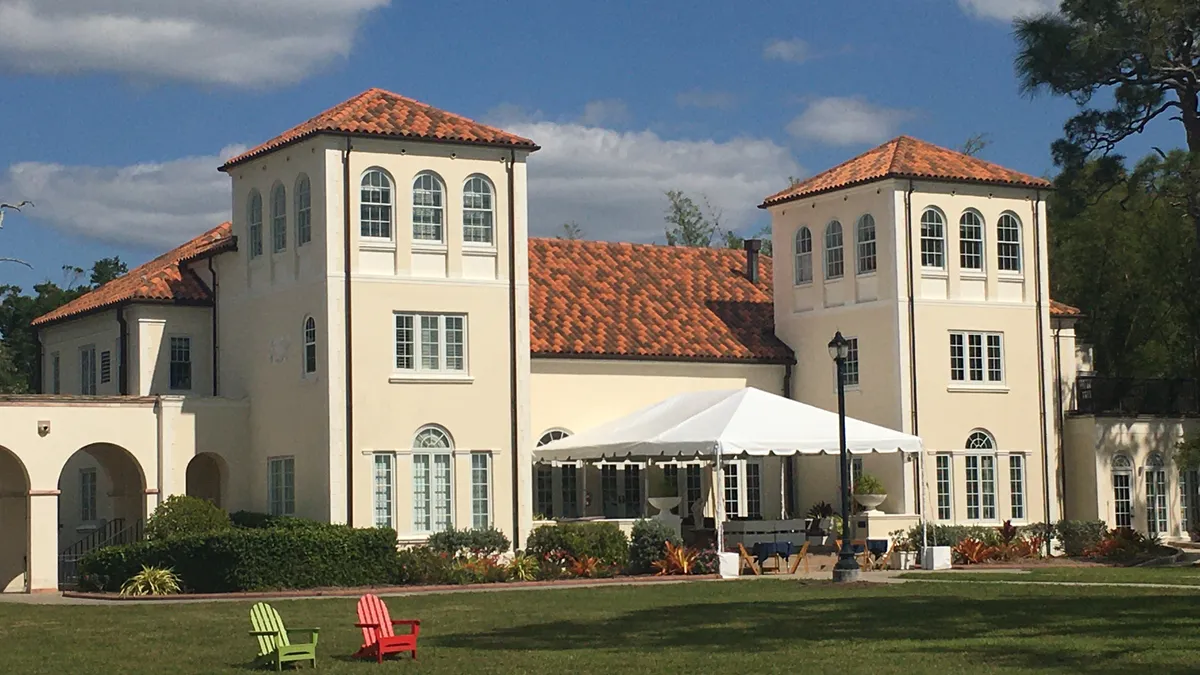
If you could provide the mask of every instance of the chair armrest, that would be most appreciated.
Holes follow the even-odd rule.
[[[250,631],[248,635],[255,636],[277,636],[279,631]]]
[[[320,629],[318,628],[289,628],[287,630],[289,634],[295,632],[305,632],[313,634],[318,634]]]
[[[358,628],[379,628],[382,626],[378,623],[357,623],[353,625]]]
[[[413,625],[420,625],[420,620],[398,619],[394,619],[390,622],[394,625],[400,624]]]

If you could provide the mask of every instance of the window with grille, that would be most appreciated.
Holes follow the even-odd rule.
[[[685,484],[686,510],[689,515],[696,503],[702,501],[702,482],[701,467],[697,465],[688,465],[685,469]],[[699,527],[701,523],[694,524]]]
[[[286,191],[282,185],[277,185],[272,192],[271,201],[272,249],[274,253],[283,252],[286,248]]]
[[[257,258],[263,254],[263,211],[262,198],[259,191],[255,190],[250,193],[248,204],[248,217],[249,251],[250,258]]]
[[[974,271],[983,271],[983,223],[982,218],[976,211],[965,211],[960,218],[960,265],[963,270]]]
[[[1024,457],[1020,455],[1010,455],[1009,459],[1010,477],[1011,511],[1011,518],[1015,520],[1022,520],[1026,518],[1025,507],[1025,486]]]
[[[376,527],[394,528],[394,456],[390,454],[375,454],[374,459],[374,522]]]
[[[412,456],[413,466],[413,528],[415,532],[430,533],[440,532],[452,528],[452,443],[448,434],[438,427],[425,427],[416,434]]]
[[[471,493],[472,515],[472,527],[476,529],[487,528],[491,526],[491,511],[490,507],[491,491],[491,454],[487,452],[471,452]]]
[[[96,469],[92,468],[80,469],[80,519],[83,521],[91,521],[97,519],[97,505],[96,501],[97,477]]]
[[[268,458],[268,506],[270,515],[293,515],[295,511],[295,492],[294,457],[290,456]]]
[[[740,487],[737,463],[727,463],[724,468],[724,498],[725,518],[732,518],[742,515],[739,509],[740,499]]]
[[[861,275],[875,272],[877,264],[876,227],[874,218],[869,214],[865,214],[859,218],[856,227],[857,264],[857,273]]]
[[[860,382],[860,373],[859,358],[858,339],[856,338],[846,338],[848,345],[848,352],[843,366],[844,386],[848,388],[858,387]],[[835,377],[834,381],[836,386],[837,361],[833,365],[835,373]]]
[[[393,219],[393,192],[391,179],[380,169],[371,169],[363,174],[360,184],[360,237],[376,239],[391,239]]]
[[[578,470],[577,466],[568,464],[559,467],[561,488],[562,518],[576,518],[582,516],[579,506]]]
[[[317,369],[317,336],[315,319],[312,317],[307,317],[304,323],[303,337],[304,351],[304,372],[307,374],[315,373]]]
[[[965,456],[966,474],[966,496],[967,516],[968,520],[996,520],[996,491],[995,454],[988,454],[973,454]],[[968,450],[995,450],[995,445],[991,435],[984,431],[978,430],[969,435],[966,446]]]
[[[999,271],[1012,272],[1021,272],[1021,225],[1016,216],[1010,213],[1000,215],[997,225],[997,262]]]
[[[827,225],[825,232],[825,280],[831,280],[842,278],[844,274],[843,232],[841,222],[834,220]]]
[[[80,393],[83,395],[95,395],[97,392],[97,372],[96,351],[94,345],[88,345],[80,349]]]
[[[803,226],[796,232],[794,248],[795,265],[794,274],[794,285],[800,285],[811,283],[813,279],[812,246],[812,235],[808,227]]]
[[[1161,455],[1155,454],[1150,457],[1145,471],[1146,479],[1147,511],[1147,533],[1151,538],[1169,535],[1167,515],[1167,483],[1165,466]]]
[[[940,212],[934,209],[927,209],[921,216],[921,259],[922,267],[945,269],[945,218]]]
[[[747,517],[754,519],[762,519],[762,499],[761,466],[758,462],[746,462],[746,487]]]
[[[481,176],[472,176],[465,181],[463,189],[463,243],[489,245],[494,244],[494,229],[493,190],[489,180]]]
[[[540,463],[535,466],[535,513],[545,518],[554,518],[553,481],[553,466]]]
[[[1000,384],[1004,382],[1003,347],[1002,333],[965,332],[950,332],[950,367],[951,381],[962,382]]]
[[[169,343],[170,347],[169,362],[169,387],[173,390],[190,390],[192,386],[192,369],[190,337],[171,337]]]
[[[311,186],[309,178],[302,174],[297,181],[296,194],[296,213],[297,247],[311,242],[312,235],[311,224],[312,220],[311,203]]]
[[[952,490],[951,456],[947,454],[940,454],[935,457],[936,477],[937,513],[938,520],[952,520],[952,504],[951,500]]]
[[[424,314],[396,313],[395,318],[395,367],[397,371],[461,373],[466,372],[466,359],[465,316],[457,314]]]
[[[1126,456],[1118,455],[1113,459],[1112,479],[1114,495],[1114,522],[1118,528],[1132,528],[1132,464]]]
[[[412,208],[413,240],[439,243],[444,241],[443,235],[444,213],[444,189],[440,180],[431,173],[422,173],[414,180],[412,192]]]

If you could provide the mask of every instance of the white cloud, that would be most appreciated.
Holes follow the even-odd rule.
[[[692,107],[704,109],[715,109],[728,110],[737,106],[737,99],[732,93],[723,91],[707,91],[699,89],[694,89],[689,91],[678,93],[675,98],[677,105],[681,107]]]
[[[528,160],[529,203],[532,234],[544,236],[556,234],[564,222],[578,221],[588,239],[644,242],[664,240],[665,191],[678,189],[696,198],[706,194],[712,206],[723,213],[726,227],[741,231],[763,217],[757,206],[764,197],[785,187],[788,175],[800,175],[801,169],[786,148],[766,139],[738,138],[722,142],[710,140],[667,140],[650,131],[625,132],[576,124],[541,121],[508,124],[505,129],[532,139],[543,147]]]
[[[348,56],[360,23],[372,10],[388,5],[388,0],[61,0],[0,0],[0,64],[12,69],[40,73],[112,72],[135,79],[174,80],[220,85],[249,86],[297,82],[329,62]]]
[[[957,0],[959,7],[968,14],[978,18],[998,20],[1008,22],[1015,18],[1056,11],[1059,6],[1059,0]]]
[[[829,97],[813,100],[803,113],[791,121],[786,128],[789,134],[798,139],[813,141],[829,145],[852,145],[882,142],[894,136],[900,124],[914,115],[908,111],[875,106],[860,98],[844,97]]]
[[[792,63],[803,63],[812,56],[810,48],[807,42],[799,38],[787,39],[774,39],[767,42],[763,49],[763,58],[767,60],[777,60]]]
[[[601,126],[625,122],[629,117],[629,112],[626,103],[618,99],[592,100],[585,104],[584,111],[579,119],[580,123],[586,126]]]
[[[36,203],[37,207],[24,212],[29,219],[47,224],[65,232],[112,242],[168,250],[229,219],[230,179],[216,170],[225,160],[246,150],[245,146],[228,146],[217,155],[188,157],[157,163],[142,163],[119,167],[69,165],[35,162],[14,163],[0,178],[0,194],[17,194]]]

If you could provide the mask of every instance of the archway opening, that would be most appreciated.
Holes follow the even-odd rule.
[[[227,479],[227,472],[225,462],[220,456],[210,453],[199,453],[188,464],[186,472],[186,495],[206,499],[218,507],[225,508],[223,501],[225,483]]]
[[[29,481],[24,465],[14,453],[0,445],[0,592],[22,592],[27,590],[29,549]]]
[[[59,475],[59,517],[60,585],[73,585],[77,580],[77,560],[85,554],[102,546],[125,544],[141,539],[146,512],[145,478],[137,459],[123,447],[106,443],[98,443],[82,447],[68,459]]]

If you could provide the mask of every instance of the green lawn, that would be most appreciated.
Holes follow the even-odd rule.
[[[844,586],[787,580],[754,580],[654,586],[435,595],[388,599],[394,617],[417,617],[423,621],[421,662],[378,665],[346,660],[358,646],[354,599],[291,600],[273,602],[291,626],[320,626],[319,673],[364,673],[668,673],[906,673],[1193,673],[1200,658],[1200,593],[1156,589],[917,583]],[[163,605],[45,606],[0,603],[0,673],[82,673],[245,673],[254,651],[248,631],[248,602]]]
[[[1200,568],[1140,568],[1084,567],[1038,568],[1034,567],[1025,572],[1015,571],[971,572],[969,568],[963,571],[902,574],[902,578],[919,579],[933,579],[970,581],[1076,582],[1152,584],[1200,585]]]

